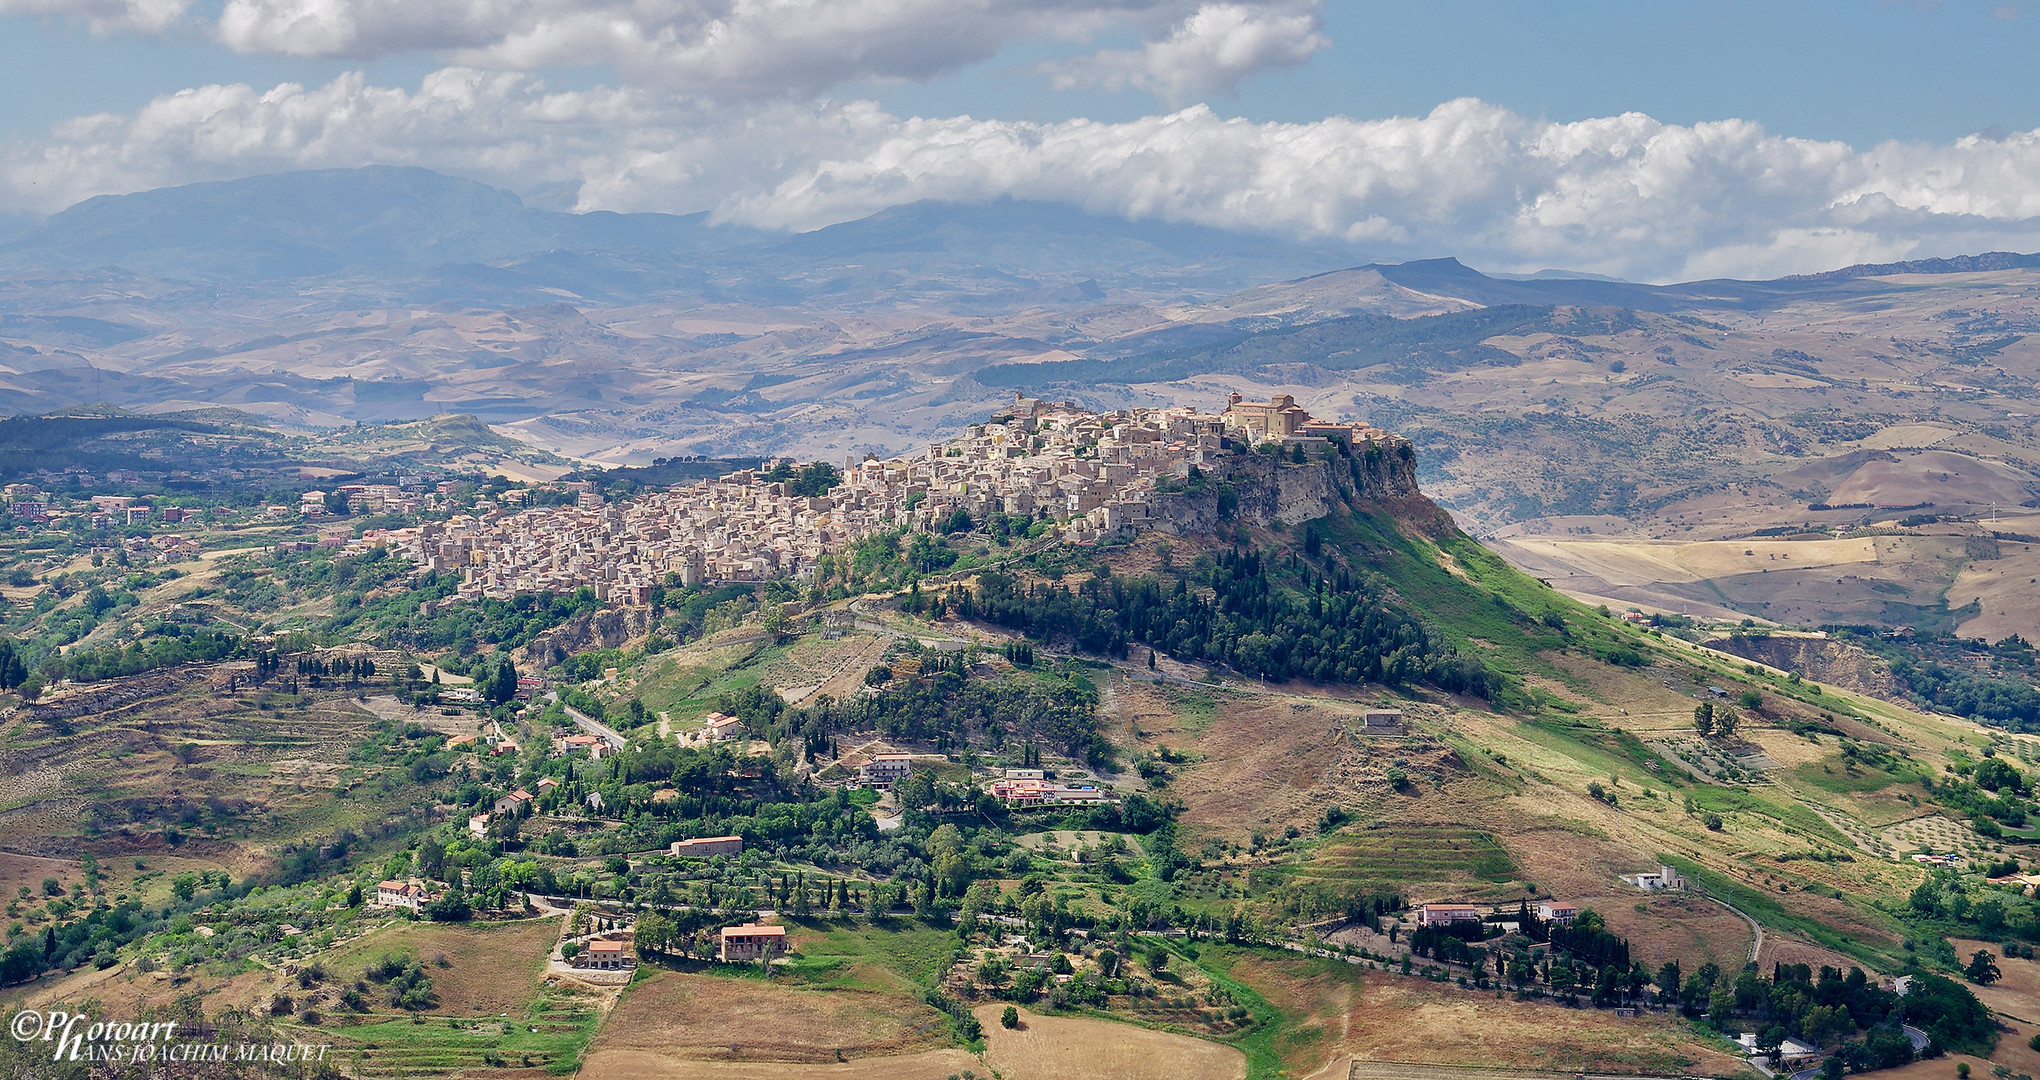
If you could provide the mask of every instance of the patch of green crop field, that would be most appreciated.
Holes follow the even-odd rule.
[[[1164,690],[1164,695],[1181,728],[1191,734],[1200,733],[1219,713],[1219,703],[1209,694],[1193,691],[1174,691]]]
[[[1519,730],[1526,737],[1574,759],[1594,772],[1607,775],[1625,771],[1655,780],[1667,787],[1679,786],[1685,774],[1680,766],[1664,757],[1630,732],[1605,726],[1593,720],[1564,717],[1547,717],[1525,722]]]
[[[1476,881],[1499,883],[1513,880],[1518,870],[1505,849],[1488,833],[1457,825],[1395,825],[1345,830],[1325,841],[1306,859],[1284,869],[1297,878],[1361,887],[1392,888],[1407,882]]]
[[[1912,774],[1898,775],[1882,769],[1851,763],[1838,755],[1823,760],[1802,764],[1790,772],[1793,778],[1810,786],[1832,793],[1868,793],[1878,791],[1895,784],[1913,780]]]
[[[600,1011],[586,1005],[544,995],[521,1016],[485,1018],[439,1017],[424,1013],[407,1017],[372,1017],[359,1024],[335,1016],[320,1028],[301,1027],[294,1031],[300,1042],[331,1043],[329,1057],[353,1076],[398,1078],[441,1075],[494,1068],[539,1069],[559,1075],[573,1072],[600,1023]]]
[[[1746,813],[1767,817],[1796,832],[1831,843],[1846,850],[1855,844],[1818,814],[1801,803],[1780,801],[1745,788],[1695,784],[1688,793],[1697,809],[1719,813]]]

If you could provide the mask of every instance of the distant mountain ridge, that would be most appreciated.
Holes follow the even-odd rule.
[[[1796,281],[1813,281],[1906,274],[1944,274],[1990,272],[2007,270],[2040,268],[2040,254],[2021,254],[2009,252],[1988,252],[1983,254],[1876,264],[1860,264],[1815,274],[1793,276],[1781,280]]]
[[[917,288],[915,279],[941,274],[968,280],[944,291],[998,294],[1012,290],[1023,303],[1037,290],[1095,284],[1062,297],[1065,304],[1103,299],[1099,290],[1160,277],[1210,294],[1352,264],[1362,253],[1340,243],[1304,244],[1204,227],[1095,215],[1065,205],[1003,199],[980,203],[921,202],[888,208],[866,218],[796,235],[710,221],[707,214],[568,212],[534,208],[509,191],[415,167],[375,167],[285,173],[91,198],[24,229],[19,221],[0,222],[0,269],[121,270],[165,279],[225,283],[257,290],[312,278],[371,280],[418,303],[451,301],[513,306],[565,299],[622,304],[676,292],[775,304],[883,288]]]
[[[90,198],[39,222],[0,216],[0,270],[116,268],[145,276],[262,288],[310,278],[368,279],[414,302],[518,306],[564,299],[623,304],[665,294],[694,292],[752,302],[796,302],[822,295],[914,287],[912,277],[945,274],[970,280],[947,293],[979,293],[995,305],[1039,301],[1059,306],[1099,301],[1116,285],[1159,279],[1210,293],[1356,270],[1370,271],[1403,288],[1484,305],[1513,304],[1619,306],[1664,312],[1695,306],[1758,307],[1811,286],[1837,287],[1865,277],[2040,268],[2040,256],[2005,252],[1857,266],[1766,281],[1715,280],[1655,286],[1560,270],[1524,275],[1486,275],[1450,258],[1368,263],[1346,244],[1300,243],[1258,234],[1097,214],[1060,204],[1001,199],[980,203],[919,202],[887,208],[865,218],[795,235],[711,221],[707,214],[569,212],[536,208],[501,188],[416,167],[372,166],[283,173]]]
[[[172,276],[236,279],[313,276],[355,268],[407,268],[505,259],[562,247],[695,249],[711,238],[705,215],[566,213],[529,209],[511,192],[419,168],[374,166],[368,168],[298,172],[92,198],[67,209],[0,246],[0,260],[22,262],[37,256],[74,265],[116,265],[128,270]],[[723,230],[716,238],[738,239],[736,230]]]
[[[2033,257],[2006,253],[1872,266],[1770,281],[1713,280],[1657,285],[1558,273],[1500,277],[1447,258],[1392,262],[1351,247],[1107,215],[1040,201],[917,202],[800,235],[717,223],[704,215],[569,213],[488,185],[407,167],[284,174],[88,200],[0,242],[0,412],[40,413],[96,401],[148,412],[228,405],[297,431],[470,413],[504,435],[577,458],[626,463],[660,458],[889,455],[980,418],[1016,391],[1074,395],[1097,407],[1289,393],[1319,416],[1363,416],[1413,435],[1457,511],[1487,523],[1620,513],[1746,474],[1766,454],[1797,457],[1868,436],[1871,414],[1931,419],[2035,412],[2029,387],[2040,386],[2040,324]],[[2035,496],[2000,476],[1988,496],[2009,505]],[[1698,416],[1749,411],[1738,433]],[[1551,472],[1559,459],[1594,463],[1583,477]],[[1783,308],[1825,312],[1813,325]]]

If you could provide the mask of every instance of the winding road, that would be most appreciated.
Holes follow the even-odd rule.
[[[626,746],[627,740],[620,733],[570,706],[561,703],[565,712],[577,725],[590,734],[598,736],[608,743],[612,750],[620,751]],[[548,694],[548,700],[560,704],[557,690]]]
[[[1705,898],[1721,905],[1747,923],[1753,932],[1753,942],[1746,958],[1746,963],[1756,963],[1764,941],[1764,931],[1760,923],[1747,913],[1720,899],[1709,896]]]

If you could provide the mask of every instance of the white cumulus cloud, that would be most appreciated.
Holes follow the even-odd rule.
[[[463,66],[524,73],[565,66],[609,65],[630,85],[698,95],[752,97],[815,95],[847,81],[930,79],[993,56],[1017,40],[1083,43],[1110,31],[1131,29],[1157,36],[1135,51],[1108,50],[1072,61],[1055,76],[1066,85],[1084,82],[1141,87],[1177,97],[1196,92],[1228,92],[1249,74],[1299,65],[1327,43],[1318,30],[1318,0],[1230,0],[1198,6],[1198,0],[223,0],[210,33],[235,51],[299,57],[365,59],[424,51]],[[40,15],[89,24],[97,31],[191,32],[201,17],[190,0],[0,0],[0,14]]]
[[[1202,95],[1234,93],[1242,80],[1256,74],[1301,66],[1331,42],[1320,31],[1321,23],[1315,3],[1299,10],[1268,9],[1235,3],[1205,4],[1180,23],[1167,37],[1147,42],[1138,50],[1106,50],[1041,66],[1059,89],[1093,86],[1116,90],[1137,86],[1178,102]]]
[[[162,96],[135,113],[81,117],[36,140],[0,146],[0,206],[50,211],[90,195],[287,169],[386,163],[426,166],[520,189],[566,184],[585,209],[713,211],[718,219],[784,229],[809,229],[924,198],[969,201],[1005,196],[1059,202],[1113,215],[1355,242],[1386,257],[1455,256],[1502,271],[1565,267],[1649,280],[1810,272],[1850,262],[2040,246],[2040,131],[1935,144],[1889,143],[1866,149],[1778,135],[1741,120],[1671,125],[1637,113],[1552,124],[1469,98],[1445,103],[1424,116],[1266,124],[1226,118],[1202,105],[1121,123],[894,116],[870,102],[771,101],[740,107],[630,87],[557,92],[529,75],[449,67],[408,88],[378,86],[352,74],[318,87],[214,85]]]
[[[190,0],[0,0],[0,15],[52,17],[85,24],[95,33],[119,31],[161,32],[180,22],[190,5]]]
[[[1246,0],[1196,10],[1188,0],[226,0],[217,25],[221,40],[237,50],[314,57],[363,58],[415,50],[437,50],[464,65],[526,71],[561,65],[611,64],[629,83],[688,92],[756,96],[818,92],[848,80],[926,79],[990,57],[1010,41],[1084,37],[1118,25],[1168,25],[1188,15],[1172,37],[1153,43],[1137,82],[1173,88],[1228,87],[1255,71],[1299,63],[1320,45],[1314,12],[1268,15],[1261,0]]]

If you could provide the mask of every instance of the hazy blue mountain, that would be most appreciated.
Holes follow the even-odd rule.
[[[1831,280],[1843,278],[1907,274],[1938,274],[1971,273],[2040,268],[2040,254],[2022,254],[2007,252],[1989,252],[1981,254],[1877,264],[1858,264],[1836,270],[1790,278],[1785,280]]]
[[[1945,274],[2040,267],[2040,256],[1994,253],[1985,255],[1850,267],[1824,273],[1760,281],[1713,279],[1659,286],[1594,277],[1545,274],[1505,278],[1485,275],[1450,258],[1370,265],[1361,269],[1376,271],[1388,280],[1414,290],[1471,301],[1483,305],[1555,305],[1622,308],[1661,313],[1715,309],[1756,310],[1807,298],[1838,299],[1892,291],[1893,284],[1869,279],[1891,274]]]
[[[1065,205],[1004,198],[975,205],[927,201],[885,209],[869,217],[793,236],[775,249],[788,256],[826,259],[945,255],[994,264],[1026,262],[1075,265],[1091,262],[1107,267],[1153,264],[1180,266],[1216,259],[1293,261],[1300,256],[1321,256],[1348,265],[1358,250],[1342,244],[1301,245],[1255,234],[1233,232],[1202,226],[1127,219],[1090,213]]]
[[[418,168],[373,167],[357,169],[298,172],[98,197],[66,209],[0,247],[0,258],[13,265],[110,266],[162,277],[253,281],[311,277],[346,271],[388,271],[501,260],[557,248],[693,250],[710,241],[705,216],[569,214],[530,209],[508,191]]]
[[[0,212],[0,245],[13,240],[32,230],[44,220],[38,215],[20,213]]]
[[[1479,408],[1633,391],[1633,408],[1688,407],[1692,395],[1781,394],[1722,376],[1791,366],[1795,379],[1822,380],[1825,350],[1854,372],[1857,337],[1772,339],[1759,314],[1781,304],[1832,303],[1847,327],[1975,302],[1972,293],[1879,276],[1998,269],[2016,276],[2034,257],[2003,254],[1868,267],[1769,282],[1709,281],[1657,286],[1555,272],[1502,278],[1446,258],[1390,263],[1342,245],[1095,214],[1066,206],[1013,200],[911,204],[802,234],[712,224],[705,215],[564,213],[561,192],[515,193],[417,168],[373,168],[273,175],[89,200],[42,221],[0,220],[0,413],[106,402],[137,409],[221,403],[308,425],[417,418],[452,409],[508,423],[561,452],[665,457],[674,446],[723,453],[890,451],[978,416],[1012,391],[1069,386],[1104,403],[1157,395],[1215,401],[1221,382],[1248,393],[1295,392],[1331,412]],[[1949,369],[1906,368],[1891,385],[2027,386],[2030,318],[2013,312],[1993,321],[1918,322],[1944,337]],[[1862,410],[1860,376],[1801,394],[1801,407]],[[1516,398],[1454,397],[1461,389],[1515,381]],[[1676,397],[1651,387],[1704,376]],[[1711,324],[1702,346],[1690,315]]]
[[[888,209],[865,219],[797,235],[709,223],[706,215],[570,213],[534,208],[509,191],[417,168],[371,167],[281,174],[92,198],[38,223],[19,222],[0,246],[0,267],[82,270],[110,267],[162,279],[237,284],[256,291],[287,291],[307,278],[341,278],[355,294],[387,292],[390,298],[495,305],[529,303],[564,293],[597,303],[628,303],[677,292],[750,303],[797,303],[818,297],[844,301],[931,289],[977,307],[1096,302],[1115,286],[1219,292],[1353,264],[1365,256],[1342,245],[1308,245],[1196,226],[1127,221],[1057,205],[1004,200],[976,204],[920,203]]]
[[[1628,279],[1588,272],[1549,268],[1526,274],[1518,273],[1488,272],[1488,276],[1501,280],[1516,281],[1568,280],[1584,280],[1622,283]]]

